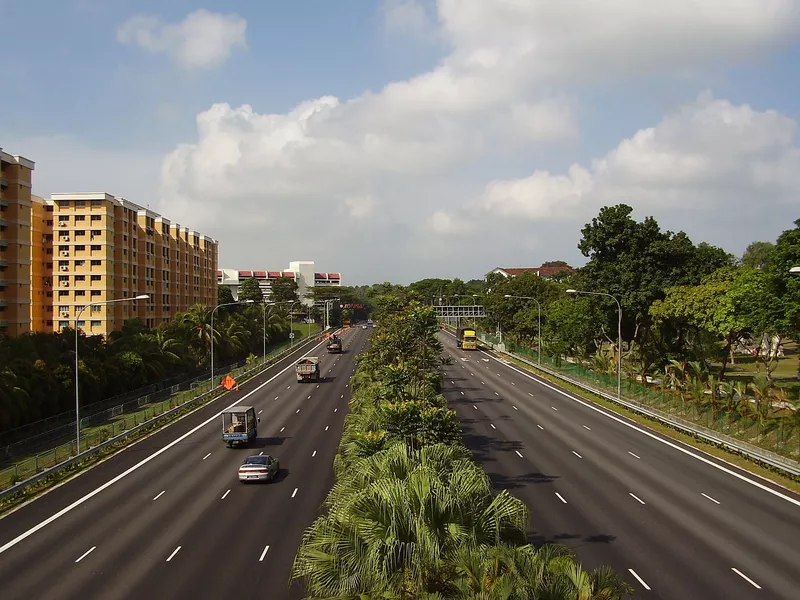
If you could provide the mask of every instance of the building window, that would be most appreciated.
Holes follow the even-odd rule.
[[[98,327],[101,325],[101,321],[97,320],[93,320],[92,322],[91,320],[91,326],[94,327]]]
[[[91,245],[91,251],[100,251],[101,249],[101,245]]]
[[[99,260],[92,260],[91,262],[91,266],[99,266],[101,265],[101,261]]]
[[[75,291],[74,295],[77,297],[81,296],[85,296],[85,290],[75,290]]]
[[[100,291],[98,290],[92,290],[91,292],[91,296],[98,296],[100,295]]]
[[[60,321],[59,322],[59,328],[61,328],[61,329],[69,327],[69,322],[67,321],[62,321],[64,320]]]
[[[85,236],[85,230],[77,230],[76,229],[75,234],[76,237],[81,236]]]
[[[101,276],[99,275],[91,275],[91,281],[101,281]]]
[[[100,200],[98,200],[94,199],[96,200],[91,200],[91,206],[95,207],[96,206],[100,206],[102,205],[102,201]]]
[[[85,216],[83,215],[77,215],[76,214],[75,219],[76,222],[81,221],[85,221]]]
[[[91,221],[99,221],[102,219],[102,215],[91,215]]]
[[[76,200],[75,202],[75,206],[78,207],[80,207],[85,206],[85,201],[83,200]]]
[[[85,281],[85,276],[83,275],[76,275],[75,277],[75,281]]]
[[[85,245],[76,245],[75,248],[76,251],[85,251]]]
[[[85,327],[85,322],[84,320],[80,320],[78,321],[77,322],[77,326],[80,327]]]

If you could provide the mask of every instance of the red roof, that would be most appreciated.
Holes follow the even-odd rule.
[[[250,271],[240,271],[239,274],[240,277],[248,277],[248,278],[252,276],[252,272]]]
[[[340,279],[340,274],[338,273],[329,273],[328,275],[330,279]]]
[[[266,278],[266,276],[267,276],[265,271],[254,271],[253,274],[254,277],[261,278]]]
[[[270,278],[277,278],[281,276],[281,272],[277,272],[269,271],[266,275]]]
[[[217,270],[217,276],[220,277],[222,276],[222,272],[221,270]]]
[[[288,277],[292,277],[292,279],[295,275],[295,273],[291,271],[285,271],[284,273],[283,271],[283,276]]]
[[[326,273],[315,273],[315,279],[328,279],[328,274]]]

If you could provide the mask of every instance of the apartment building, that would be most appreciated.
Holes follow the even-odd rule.
[[[217,271],[217,284],[229,287],[233,295],[234,299],[238,300],[239,287],[244,280],[254,277],[258,283],[264,297],[268,298],[271,292],[271,284],[277,277],[287,277],[293,279],[298,285],[298,295],[305,306],[311,306],[313,302],[305,297],[309,290],[315,287],[341,287],[341,273],[316,272],[314,261],[291,261],[287,270],[281,271],[221,269]]]
[[[0,334],[15,336],[30,331],[31,231],[31,202],[32,172],[35,167],[34,162],[23,157],[6,153],[0,147]]]
[[[89,335],[106,334],[122,327],[125,320],[139,317],[149,328],[168,321],[195,304],[214,305],[217,299],[216,275],[218,256],[218,242],[126,199],[100,192],[96,193],[56,193],[47,200],[35,201],[33,243],[42,245],[41,251],[35,251],[32,290],[35,302],[31,315],[34,331],[59,331],[65,327],[79,327]],[[128,302],[109,302],[141,295],[148,294],[150,299]]]

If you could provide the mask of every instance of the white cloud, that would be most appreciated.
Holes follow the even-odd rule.
[[[436,5],[429,0],[384,0],[382,8],[387,29],[392,32],[411,34],[421,39],[435,39],[439,34],[431,14],[431,7]]]
[[[197,140],[178,146],[163,161],[161,192],[163,210],[170,218],[191,223],[221,239],[222,262],[233,266],[251,262],[253,234],[277,252],[306,255],[318,246],[335,268],[359,268],[364,280],[381,279],[385,264],[397,264],[406,274],[419,272],[410,263],[430,253],[432,264],[462,264],[457,236],[447,236],[449,247],[430,235],[492,229],[498,236],[487,254],[537,249],[554,231],[524,239],[503,233],[502,228],[556,218],[586,221],[603,201],[694,205],[719,188],[720,172],[742,185],[743,170],[752,174],[745,183],[775,186],[780,178],[790,185],[794,175],[786,118],[704,98],[649,130],[642,130],[594,165],[573,167],[560,176],[532,167],[522,179],[507,179],[509,158],[543,152],[551,144],[574,141],[579,135],[577,112],[585,100],[579,95],[584,81],[624,82],[629,77],[709,71],[799,38],[800,16],[793,0],[740,0],[722,5],[716,1],[677,0],[663,5],[635,0],[609,0],[603,3],[573,0],[439,0],[436,21],[452,50],[434,70],[348,100],[325,96],[303,102],[285,114],[261,114],[248,105],[216,104],[197,116]],[[306,222],[358,234],[353,240],[326,245]],[[394,2],[401,23],[421,24],[423,3]],[[578,230],[558,236],[557,244],[573,246]],[[359,243],[368,232],[379,243],[367,252]],[[765,188],[731,186],[736,198]],[[154,29],[143,26],[145,45],[163,48],[146,35]],[[466,191],[463,179],[482,179]],[[504,178],[484,184],[501,172]],[[480,196],[476,205],[464,201]]]
[[[184,20],[176,24],[166,24],[158,17],[139,15],[132,17],[117,29],[117,40],[123,44],[136,45],[152,53],[168,54],[178,66],[184,69],[211,69],[219,66],[228,60],[233,52],[246,47],[246,20],[234,14],[225,15],[201,9],[187,15]]]
[[[691,221],[684,226],[701,230],[731,216],[741,216],[740,230],[757,226],[744,218],[753,211],[762,213],[762,223],[774,218],[788,224],[800,193],[800,148],[796,145],[797,122],[773,110],[758,111],[747,105],[734,105],[727,100],[714,99],[707,91],[694,102],[665,117],[658,125],[638,131],[588,168],[574,164],[564,176],[537,171],[528,177],[492,182],[487,186],[480,201],[464,209],[473,218],[498,217],[504,219],[546,222],[556,218],[587,222],[602,205],[624,202],[653,214],[669,217],[691,215]]]

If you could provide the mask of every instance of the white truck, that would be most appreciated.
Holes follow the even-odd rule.
[[[305,382],[320,382],[320,361],[319,357],[305,356],[298,361],[296,365],[296,374],[298,383]]]

